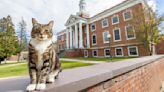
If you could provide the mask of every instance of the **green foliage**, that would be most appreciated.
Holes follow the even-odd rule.
[[[19,43],[20,51],[26,51],[27,49],[27,42],[26,31],[26,27],[27,25],[23,18],[22,19],[19,23],[19,26],[18,24],[20,31],[19,29],[20,34],[19,32],[19,39],[20,37]]]
[[[0,25],[1,28],[3,28],[1,32],[0,33],[0,58],[7,58],[14,54],[18,54],[16,53],[19,52],[18,40],[16,36],[15,37],[15,33],[14,26],[10,24],[12,24],[12,22],[10,21],[4,21],[0,23],[4,25]]]
[[[148,8],[142,9],[144,8],[138,8],[138,9],[134,11],[133,15],[133,19],[130,22],[134,27],[136,34],[137,39],[138,41],[143,43],[144,45],[144,46],[150,54],[151,56],[153,52],[152,47],[155,44],[159,42],[160,42],[161,38],[160,31],[162,30],[159,30],[159,28],[164,20],[163,16],[157,16],[157,14],[150,9],[152,8]]]

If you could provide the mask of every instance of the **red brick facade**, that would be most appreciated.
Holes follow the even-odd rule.
[[[157,54],[164,54],[164,40],[161,40],[160,43],[157,44],[156,48]]]
[[[125,21],[124,16],[125,18],[124,13],[128,11],[131,12],[132,17],[133,19],[133,12],[134,12],[139,8],[143,8],[143,4],[141,3],[139,3],[132,6],[122,10],[109,16],[103,18],[93,22],[89,23],[89,36],[90,48],[87,48],[87,40],[86,42],[87,35],[86,30],[85,32],[86,27],[84,24],[82,28],[83,36],[82,34],[83,40],[83,44],[84,48],[82,49],[81,50],[83,54],[81,54],[82,56],[80,57],[84,57],[84,51],[87,51],[88,53],[88,57],[94,57],[93,55],[93,51],[96,50],[97,50],[98,57],[104,57],[106,56],[103,50],[110,49],[110,52],[113,57],[116,57],[116,48],[121,48],[122,50],[122,57],[127,57],[132,55],[129,55],[131,49],[128,48],[134,47],[136,47],[135,48],[137,55],[134,56],[144,56],[149,55],[145,48],[144,47],[140,41],[139,43],[136,39],[138,38],[131,39],[127,39],[127,31],[125,29],[126,26],[130,25],[129,21]],[[120,41],[114,41],[114,31],[112,31],[116,28],[117,28],[121,31],[119,31],[120,35]],[[111,37],[109,42],[108,43],[104,43],[104,38],[103,33],[105,32],[109,32],[110,35],[111,33]],[[114,15],[118,16],[119,23],[115,24],[112,24],[112,18]],[[104,20],[105,18],[108,22],[108,26],[104,28],[102,26],[102,20]],[[92,42],[92,37],[94,34],[96,37],[96,45],[93,45]],[[65,44],[64,46],[66,46],[66,41],[66,37],[65,39],[62,43],[58,38],[58,41],[59,45],[64,44]],[[91,29],[91,26],[94,22],[96,28],[93,32]],[[89,19],[92,19],[97,16],[101,14],[101,13],[99,14],[94,16]],[[119,5],[126,3],[128,0],[120,4]],[[118,6],[117,4],[117,6],[110,8],[112,9]],[[70,37],[70,33],[68,36],[69,36],[68,38]],[[110,41],[110,46],[109,48],[109,43]],[[68,42],[70,42],[69,39]],[[65,35],[64,36],[65,38]],[[133,49],[134,51],[134,48]]]

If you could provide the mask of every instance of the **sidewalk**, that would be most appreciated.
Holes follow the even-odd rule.
[[[60,60],[73,62],[80,62],[85,63],[98,64],[105,63],[107,62],[101,61],[97,61],[85,60],[74,59],[64,58],[60,58]]]

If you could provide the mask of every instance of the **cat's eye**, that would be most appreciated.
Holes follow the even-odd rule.
[[[45,32],[48,32],[48,30],[45,30]]]

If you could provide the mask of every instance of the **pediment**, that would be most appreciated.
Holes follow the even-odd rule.
[[[68,25],[74,23],[80,19],[78,16],[72,15],[71,15],[67,21],[65,25],[67,26]]]

